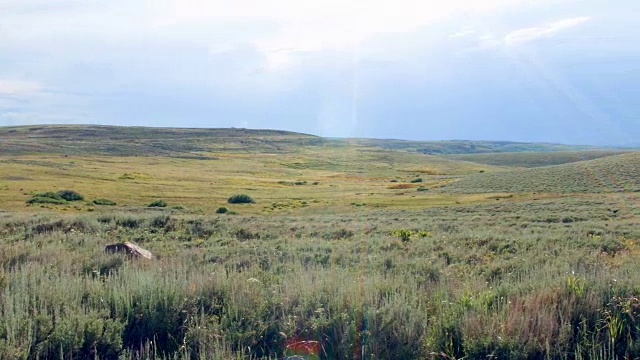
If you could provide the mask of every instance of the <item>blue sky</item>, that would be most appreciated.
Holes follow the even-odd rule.
[[[390,1],[368,0],[234,0],[0,0],[0,125],[68,123],[188,127],[238,127],[282,129],[338,137],[366,137],[423,140],[458,139],[536,141],[604,145],[640,145],[640,6],[637,0],[598,1],[580,0],[398,0]]]

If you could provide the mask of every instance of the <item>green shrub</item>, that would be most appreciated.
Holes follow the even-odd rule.
[[[232,196],[228,198],[228,203],[233,204],[251,203],[255,203],[255,202],[249,195],[243,194],[237,194]]]
[[[167,206],[167,202],[163,200],[157,200],[152,202],[146,207],[161,207],[163,208]]]
[[[425,187],[421,186],[417,188],[417,191],[421,192],[425,191],[429,191],[429,189]]]
[[[416,178],[412,180],[411,179],[411,183],[419,183],[423,182],[423,179],[421,178]]]
[[[84,199],[84,197],[75,191],[71,190],[62,190],[57,193],[62,199],[69,201],[80,201]]]
[[[91,202],[96,205],[100,205],[111,206],[116,205],[116,202],[113,201],[108,199],[96,199]]]
[[[228,209],[225,207],[219,207],[216,211],[217,214],[224,214],[228,212]]]
[[[59,193],[51,192],[41,192],[36,194],[32,196],[35,197],[40,197],[53,199],[60,200],[66,200],[62,198]]]
[[[67,202],[66,200],[53,198],[49,197],[35,196],[25,201],[29,204],[66,204]]]

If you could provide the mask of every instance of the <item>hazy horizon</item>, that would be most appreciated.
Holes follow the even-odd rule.
[[[356,0],[345,4],[339,1],[245,0],[234,2],[191,0],[130,1],[34,0],[0,0],[0,126],[44,124],[91,124],[165,127],[277,129],[331,137],[435,141],[452,139],[640,147],[640,47],[636,40],[640,33],[635,14],[640,13],[640,2],[621,0],[615,6],[604,0],[452,0],[447,2],[403,0],[393,2]]]

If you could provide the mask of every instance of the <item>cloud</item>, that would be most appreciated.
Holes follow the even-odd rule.
[[[551,37],[564,30],[572,28],[591,20],[591,17],[587,16],[577,17],[569,18],[545,24],[541,26],[535,27],[524,28],[513,31],[506,35],[503,39],[504,44],[509,46],[518,45],[544,38]]]
[[[32,81],[14,80],[4,80],[0,79],[0,95],[14,95],[27,94],[34,93],[39,91],[43,88],[40,83]]]
[[[480,15],[530,2],[531,0],[405,0],[390,1],[386,0],[269,0],[158,0],[151,2],[140,0],[111,0],[107,2],[89,2],[85,0],[5,0],[5,5],[0,5],[0,52],[5,44],[49,53],[58,52],[70,57],[68,48],[78,49],[79,56],[91,58],[95,48],[108,47],[126,49],[152,43],[169,45],[177,43],[208,48],[213,54],[229,51],[249,45],[262,54],[265,70],[277,71],[295,66],[297,55],[311,52],[352,51],[370,40],[385,34],[400,34],[414,31],[456,14]],[[549,2],[554,0],[537,0],[537,2]]]
[[[464,29],[460,31],[449,35],[449,38],[462,38],[474,35],[476,32],[476,31],[470,28],[464,28]]]

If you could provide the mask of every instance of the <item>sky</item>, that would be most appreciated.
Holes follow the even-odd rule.
[[[640,0],[390,0],[233,0],[0,0],[0,126],[39,124],[93,124],[168,127],[230,127],[282,129],[331,137],[361,137],[418,140],[503,140],[640,147]]]

